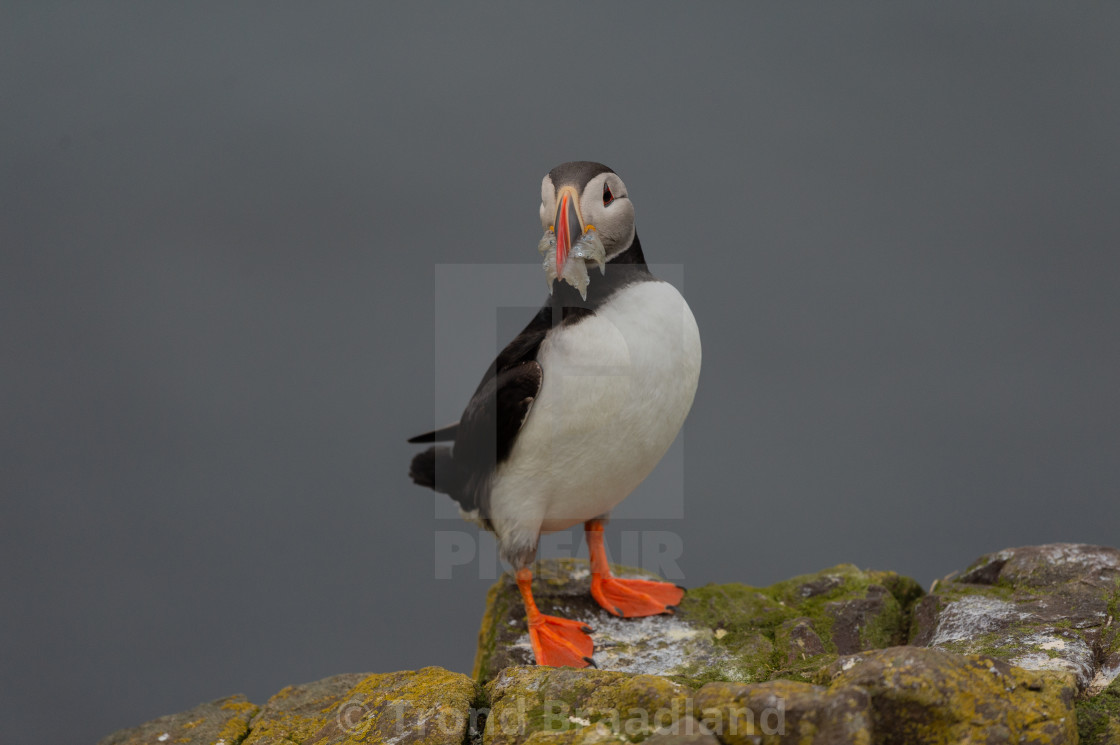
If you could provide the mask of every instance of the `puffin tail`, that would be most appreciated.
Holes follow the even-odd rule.
[[[444,494],[450,494],[451,484],[450,477],[454,467],[451,446],[434,446],[416,455],[412,460],[409,474],[413,481],[420,486],[427,487]]]

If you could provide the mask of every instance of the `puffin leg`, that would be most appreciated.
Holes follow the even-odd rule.
[[[585,522],[585,534],[589,549],[591,565],[591,593],[595,600],[610,613],[623,617],[640,617],[674,612],[674,607],[679,604],[684,595],[684,589],[671,583],[639,579],[625,579],[612,576],[603,541],[604,520],[595,519]]]
[[[567,666],[578,668],[594,665],[592,658],[594,644],[588,633],[592,630],[584,624],[576,621],[543,614],[538,610],[532,595],[532,571],[526,568],[517,570],[516,579],[525,607],[530,639],[537,664],[555,667]]]

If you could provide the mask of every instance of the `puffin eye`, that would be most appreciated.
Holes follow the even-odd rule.
[[[613,193],[611,191],[608,185],[604,184],[603,197],[603,202],[604,206],[609,205],[614,199]]]

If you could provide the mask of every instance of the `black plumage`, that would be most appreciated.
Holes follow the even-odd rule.
[[[586,301],[568,284],[556,282],[552,294],[531,321],[495,358],[476,389],[459,422],[409,439],[410,443],[454,442],[453,447],[434,446],[415,456],[410,467],[410,476],[415,483],[449,495],[468,513],[476,511],[479,518],[486,523],[490,479],[496,468],[508,458],[520,430],[543,381],[543,373],[536,359],[541,344],[554,326],[575,324],[590,315],[620,289],[635,282],[655,281],[646,264],[636,232],[630,246],[610,260],[606,273],[589,286]],[[607,169],[597,164],[572,163],[564,166],[597,166],[601,169],[587,175],[593,168],[574,169],[574,175],[586,181]]]

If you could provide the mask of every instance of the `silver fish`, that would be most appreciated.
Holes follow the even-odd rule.
[[[594,228],[588,228],[572,247],[565,263],[564,277],[558,277],[556,266],[556,235],[551,231],[545,232],[538,245],[538,250],[544,257],[543,265],[550,294],[552,294],[554,281],[559,278],[571,285],[580,293],[582,299],[586,300],[586,289],[589,283],[587,263],[591,262],[599,267],[601,274],[605,276],[605,249]]]

